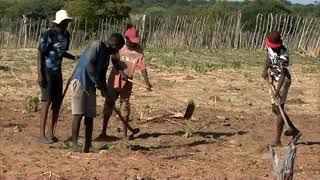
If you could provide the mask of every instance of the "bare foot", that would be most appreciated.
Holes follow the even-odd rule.
[[[89,148],[84,148],[83,151],[83,153],[89,153],[89,151],[90,153]]]
[[[70,141],[71,142],[69,142],[72,147],[72,150],[75,152],[81,152],[82,151],[82,147],[77,144],[79,143],[74,143]]]
[[[58,142],[59,140],[57,137],[53,136],[54,137],[49,137],[50,140],[54,143]]]
[[[284,136],[292,136],[292,138],[296,137],[300,132],[299,130],[295,129],[293,130],[286,130],[284,134],[286,135]]]
[[[44,136],[43,137],[39,137],[38,142],[38,143],[43,144],[52,144],[53,142],[53,141]]]

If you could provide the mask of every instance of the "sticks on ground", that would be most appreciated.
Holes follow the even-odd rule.
[[[18,77],[16,73],[12,70],[10,70],[12,74],[20,83],[24,85],[24,87],[27,87],[27,85],[24,81],[20,80],[22,79]]]
[[[56,174],[51,172],[52,171],[50,171],[40,174],[40,176],[45,176],[43,175],[49,174],[49,179],[51,179],[53,175],[54,176],[58,178],[60,178],[60,176]]]

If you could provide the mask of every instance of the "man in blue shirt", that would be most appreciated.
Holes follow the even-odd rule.
[[[77,143],[79,132],[81,119],[84,117],[85,131],[85,143],[83,151],[86,153],[89,152],[89,148],[91,147],[93,124],[93,119],[96,115],[96,88],[100,90],[103,97],[105,97],[107,92],[106,76],[106,72],[108,68],[110,57],[110,55],[115,55],[123,46],[125,42],[123,36],[119,33],[112,34],[107,43],[100,41],[96,41],[92,43],[90,47],[83,52],[73,75],[71,85],[72,97],[72,112],[73,116],[72,133],[71,143],[75,149],[78,149],[79,147]],[[114,65],[119,67],[118,65],[114,64]]]
[[[54,129],[56,125],[57,121],[62,100],[63,81],[62,79],[61,66],[63,57],[75,60],[78,58],[66,52],[69,50],[70,35],[67,29],[69,23],[72,19],[65,10],[61,10],[56,13],[56,19],[52,23],[52,27],[41,31],[41,37],[38,49],[38,82],[41,88],[42,95],[41,102],[40,132],[40,136],[38,142],[42,144],[50,144],[59,140],[54,136]],[[45,131],[47,116],[50,105],[51,105],[51,114],[52,122],[50,123],[48,139],[45,135]]]

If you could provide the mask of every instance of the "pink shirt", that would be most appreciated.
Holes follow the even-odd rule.
[[[128,76],[128,78],[132,79],[135,71],[138,70],[143,70],[147,67],[145,67],[143,50],[140,46],[135,50],[129,50],[125,44],[118,54],[113,57],[117,59],[120,61],[120,65],[123,69],[124,73]],[[126,82],[126,81],[121,80],[120,73],[114,68],[113,68],[110,74],[108,81],[108,85],[112,87],[117,90],[121,90],[124,86]]]

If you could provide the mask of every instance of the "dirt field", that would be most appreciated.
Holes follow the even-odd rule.
[[[271,160],[267,146],[273,139],[275,132],[275,117],[271,114],[270,103],[267,87],[260,77],[261,67],[265,57],[264,52],[253,52],[237,50],[211,51],[185,51],[147,50],[146,55],[152,84],[156,87],[170,91],[175,95],[186,99],[193,98],[197,105],[192,121],[166,118],[149,119],[156,116],[171,112],[184,112],[186,105],[136,86],[132,100],[132,125],[142,130],[136,139],[132,141],[121,140],[122,133],[117,132],[117,128],[122,126],[115,117],[111,121],[108,131],[109,135],[115,136],[114,141],[93,143],[92,153],[85,154],[73,152],[63,141],[71,135],[70,95],[65,99],[56,133],[61,142],[51,145],[38,145],[37,140],[39,133],[39,112],[27,113],[26,108],[26,97],[31,96],[39,96],[40,92],[36,82],[36,51],[32,49],[24,49],[16,50],[0,49],[0,179],[146,179],[273,179]],[[303,134],[299,142],[295,166],[295,179],[320,179],[320,125],[319,120],[320,110],[319,85],[320,59],[313,59],[292,55],[293,64],[291,67],[293,80],[288,99],[287,111],[296,125],[300,128]],[[101,116],[103,100],[99,95],[98,102],[100,114],[94,122],[94,138],[99,134],[102,122]],[[71,73],[72,63],[66,60],[63,69],[65,81]],[[277,154],[284,155],[287,147],[276,148]],[[283,144],[288,143],[290,139],[283,137]],[[103,146],[107,147],[103,153],[99,152]],[[137,74],[136,79],[142,79]]]

